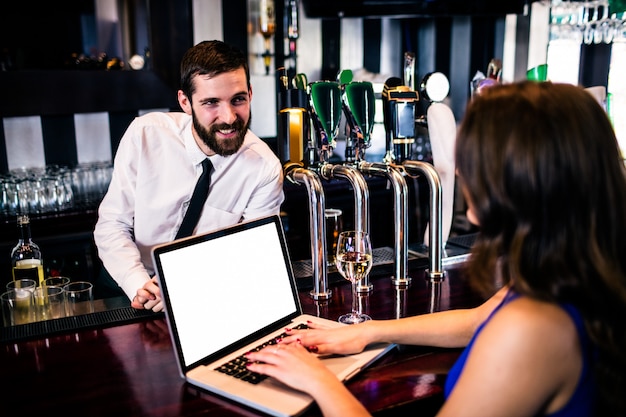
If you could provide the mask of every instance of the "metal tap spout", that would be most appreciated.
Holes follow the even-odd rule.
[[[401,288],[410,286],[411,278],[407,276],[408,266],[408,244],[407,240],[408,232],[408,187],[405,179],[401,172],[396,168],[383,163],[371,163],[362,161],[358,163],[358,170],[369,175],[385,176],[389,181],[393,188],[394,198],[394,254],[395,274],[392,278],[393,284]]]
[[[310,296],[316,300],[326,300],[331,298],[332,292],[328,287],[327,267],[326,242],[325,237],[326,233],[325,210],[325,197],[320,178],[314,171],[303,168],[301,164],[297,163],[286,163],[283,168],[286,179],[296,184],[304,184],[307,188],[309,199],[309,216],[311,243],[311,263],[313,274],[313,288],[310,292]]]
[[[350,166],[325,163],[321,163],[318,168],[320,174],[324,179],[329,180],[333,178],[340,178],[348,180],[354,189],[354,229],[362,231],[369,232],[369,192],[367,184],[361,172],[355,168]],[[369,275],[361,280],[358,289],[361,292],[371,292],[372,286],[369,282]],[[324,218],[322,212],[322,219]]]
[[[420,173],[424,175],[428,181],[430,192],[430,201],[429,240],[428,244],[429,250],[429,265],[430,269],[427,272],[431,282],[439,282],[444,278],[445,274],[442,265],[443,242],[442,235],[442,185],[438,173],[431,164],[420,161],[406,160],[402,162],[402,167],[410,174]]]

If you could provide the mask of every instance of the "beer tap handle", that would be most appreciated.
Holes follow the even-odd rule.
[[[389,92],[399,86],[404,85],[401,79],[397,77],[392,77],[387,79],[384,85],[381,97],[383,112],[384,125],[386,140],[386,154],[383,160],[388,164],[395,161],[394,149],[392,141],[393,139],[393,130],[389,97]]]
[[[289,89],[289,80],[287,72],[285,68],[286,67],[279,67],[276,71],[276,76],[278,89],[278,93],[285,92]]]
[[[337,82],[342,86],[348,84],[353,81],[353,74],[352,70],[348,69],[339,72],[337,76]]]
[[[381,96],[383,107],[383,112],[384,124],[386,132],[391,133],[392,129],[392,121],[390,113],[390,107],[389,92],[396,89],[398,87],[404,85],[401,79],[397,77],[392,77],[387,79],[384,85],[383,90]]]
[[[403,85],[407,86],[411,90],[415,90],[415,54],[412,52],[405,52],[404,57],[404,80]]]
[[[315,130],[320,140],[318,144],[320,148],[326,147],[329,145],[328,136],[316,112],[312,112],[311,117],[312,123]]]
[[[359,82],[352,82],[344,86],[344,96],[351,114],[361,135],[357,144],[358,148],[363,151],[371,145],[370,141],[372,129],[374,125],[375,111],[375,97],[372,83],[364,80]]]
[[[419,97],[417,92],[408,88],[407,86],[402,85],[395,88],[389,89],[385,95],[388,100],[387,111],[387,117],[389,128],[389,136],[387,152],[384,159],[386,163],[395,162],[401,162],[411,157],[412,147],[416,134],[416,106],[419,101]],[[389,149],[393,149],[392,153]]]
[[[312,111],[318,118],[327,140],[327,144],[321,143],[323,148],[325,144],[330,148],[334,148],[342,112],[341,103],[341,91],[338,83],[330,81],[317,81],[309,84],[310,98],[310,102]]]
[[[297,89],[303,90],[307,90],[308,83],[307,78],[305,74],[300,73],[295,75],[292,81],[293,87]]]
[[[353,74],[351,70],[347,69],[339,72],[337,76],[337,81],[341,87],[342,107],[343,113],[346,119],[345,127],[346,131],[345,156],[345,162],[352,163],[359,158],[358,145],[363,135],[350,109],[346,93],[346,87],[353,81]]]

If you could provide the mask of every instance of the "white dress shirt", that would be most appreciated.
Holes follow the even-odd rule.
[[[121,140],[115,158],[111,183],[98,211],[99,216],[94,232],[95,243],[104,266],[131,300],[154,272],[150,249],[155,245],[174,240],[182,221],[197,181],[202,172],[202,161],[207,157],[197,145],[192,135],[192,118],[184,113],[167,113],[153,112],[137,118],[131,123]],[[209,193],[194,234],[203,233],[243,221],[278,213],[284,199],[282,165],[269,146],[248,130],[242,147],[236,154],[224,157],[219,155],[209,156],[213,165]]]

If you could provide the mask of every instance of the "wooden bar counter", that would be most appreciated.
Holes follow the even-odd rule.
[[[164,314],[148,314],[140,320],[129,323],[117,323],[29,339],[3,342],[0,346],[0,372],[4,381],[0,405],[0,416],[33,416],[50,415],[73,416],[252,416],[261,415],[256,411],[242,407],[230,401],[188,386],[179,376]],[[347,382],[347,386],[372,413],[380,416],[409,414],[423,416],[434,415],[443,401],[442,392],[447,371],[456,359],[460,350],[400,346]],[[422,269],[413,269],[409,266],[412,282],[408,289],[396,289],[388,274],[372,275],[373,291],[363,297],[364,310],[375,319],[387,319],[428,313],[431,305],[431,289]],[[471,307],[481,303],[481,298],[469,288],[459,267],[447,270],[441,288],[440,309]],[[331,301],[321,304],[310,298],[308,289],[302,289],[300,297],[305,312],[335,320],[350,309],[351,300],[350,283],[338,281],[332,284],[333,295]],[[305,412],[304,416],[320,416],[319,410],[314,406]]]

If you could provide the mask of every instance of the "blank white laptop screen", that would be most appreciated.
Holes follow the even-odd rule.
[[[185,368],[277,321],[299,312],[299,304],[292,291],[291,278],[275,224],[270,222],[259,227],[251,228],[188,246],[183,246],[159,255],[163,275],[166,279],[167,291],[170,301],[171,317],[175,317],[175,324],[183,354]]]

